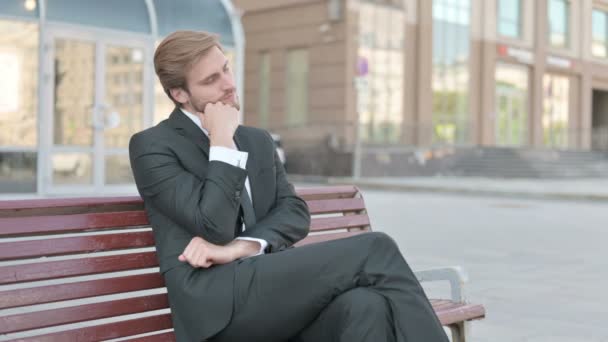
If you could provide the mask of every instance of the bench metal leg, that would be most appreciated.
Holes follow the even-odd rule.
[[[452,335],[452,342],[466,342],[470,333],[470,323],[468,322],[461,322],[449,325]]]

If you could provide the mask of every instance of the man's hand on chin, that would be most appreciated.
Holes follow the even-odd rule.
[[[200,267],[204,268],[208,268],[214,265],[226,264],[238,259],[254,255],[260,250],[260,243],[254,241],[244,240],[235,240],[224,246],[216,245],[209,242],[200,237],[194,237],[190,242],[186,248],[178,258],[182,262],[188,262],[191,266],[196,268]]]
[[[203,113],[198,112],[196,113],[201,120],[202,126],[208,131],[211,146],[221,146],[229,148],[235,148],[233,141],[234,134],[239,124],[239,111],[234,106],[222,103],[221,101],[216,103],[210,103],[206,104]]]

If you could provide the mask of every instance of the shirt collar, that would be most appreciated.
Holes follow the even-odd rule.
[[[204,133],[204,134],[208,136],[208,133],[206,129],[204,128],[203,127],[200,118],[196,115],[193,114],[182,108],[180,108],[181,111],[197,125]]]

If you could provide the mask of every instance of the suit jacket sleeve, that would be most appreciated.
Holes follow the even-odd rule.
[[[309,232],[310,220],[310,215],[306,202],[296,195],[294,188],[287,180],[285,169],[278,156],[275,149],[274,153],[274,163],[276,171],[276,199],[274,204],[266,216],[258,220],[254,227],[249,227],[238,236],[265,239],[268,243],[267,252],[279,251],[289,247],[306,236]],[[267,137],[271,142],[273,151],[274,149],[271,136],[267,132]]]
[[[141,133],[134,135],[131,139],[129,147],[131,166],[139,192],[146,202],[150,202],[155,208],[195,236],[200,236],[214,244],[225,245],[234,238],[234,228],[238,217],[240,201],[238,195],[243,188],[247,174],[245,170],[220,161],[209,161],[206,176],[200,178],[184,169],[168,144],[162,140]]]

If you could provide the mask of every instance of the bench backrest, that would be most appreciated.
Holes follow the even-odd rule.
[[[111,198],[85,198],[0,201],[0,340],[41,341],[92,341],[134,336],[132,340],[159,341],[173,340],[169,306],[163,279],[159,272],[152,233],[140,197],[115,197]],[[298,194],[306,200],[312,216],[311,233],[299,245],[349,236],[370,230],[370,223],[362,196],[355,186],[335,186],[297,189]],[[151,332],[159,332],[153,336],[140,337]]]

